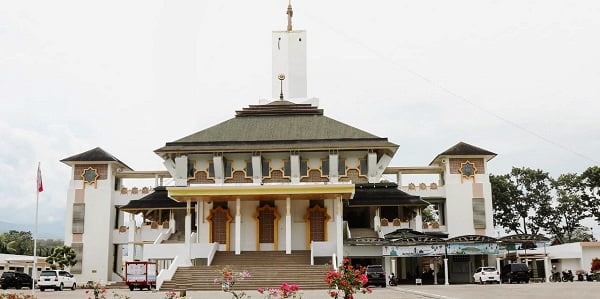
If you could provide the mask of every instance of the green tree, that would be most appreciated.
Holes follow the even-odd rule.
[[[63,246],[64,242],[62,240],[54,239],[41,239],[37,241],[37,255],[42,257],[46,257],[50,255],[51,255],[55,247]]]
[[[568,173],[560,176],[554,183],[556,194],[556,201],[551,207],[545,218],[541,220],[543,224],[544,229],[551,233],[556,239],[562,243],[568,243],[577,241],[581,236],[577,236],[584,227],[580,223],[580,221],[591,216],[590,210],[586,207],[582,198],[581,178],[578,174]]]
[[[546,218],[551,211],[551,201],[552,181],[548,173],[541,170],[535,170],[528,168],[519,168],[513,167],[510,174],[498,176],[491,175],[490,178],[492,185],[492,192],[494,212],[494,220],[496,224],[502,226],[508,232],[538,234],[543,226]]]
[[[490,178],[492,193],[494,216],[494,225],[503,227],[506,232],[518,232],[520,224],[519,219],[519,214],[518,210],[514,209],[515,206],[520,194],[515,184],[512,183],[508,174],[502,175],[496,175],[490,174]]]
[[[27,232],[11,230],[7,233],[0,234],[0,249],[2,253],[14,254],[23,255],[33,255],[33,241],[31,232]]]
[[[422,221],[426,223],[430,223],[435,222],[439,220],[438,212],[433,205],[430,205],[428,206],[422,210]]]
[[[73,248],[69,246],[59,246],[55,247],[51,255],[46,258],[46,262],[54,269],[58,268],[63,269],[73,266],[77,263],[76,254]]]
[[[600,167],[594,166],[590,167],[583,172],[581,176],[581,183],[580,187],[583,193],[582,198],[584,203],[598,223],[600,223]]]

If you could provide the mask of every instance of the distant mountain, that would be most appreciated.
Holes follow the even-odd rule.
[[[64,239],[64,224],[59,222],[55,222],[49,223],[38,224],[38,239]],[[19,224],[1,221],[0,222],[0,233],[4,233],[11,230],[24,231],[30,231],[33,235],[34,229],[34,224]]]

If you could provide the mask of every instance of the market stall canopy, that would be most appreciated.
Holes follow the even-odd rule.
[[[498,242],[498,239],[492,237],[480,235],[464,235],[462,236],[458,236],[447,240],[447,243],[493,243]]]
[[[498,240],[504,243],[515,243],[534,242],[548,242],[551,240],[550,239],[541,235],[525,234],[513,234],[515,235],[510,235],[499,238]]]
[[[420,232],[410,229],[398,229],[394,231],[385,235],[385,239],[391,241],[394,245],[407,244],[432,244],[443,243],[447,242],[442,238],[447,237],[447,234],[441,233],[426,233]]]
[[[137,200],[132,200],[126,205],[120,207],[120,210],[128,212],[132,212],[136,213],[142,211],[152,210],[159,209],[186,209],[186,202],[178,202],[168,196],[168,192],[165,187],[161,186],[155,188],[153,192]]]
[[[355,185],[355,195],[348,202],[348,206],[352,207],[369,206],[400,206],[425,207],[430,204],[423,200],[419,196],[411,195],[398,189],[398,185],[395,183],[364,183]]]

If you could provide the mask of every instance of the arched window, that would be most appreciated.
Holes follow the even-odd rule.
[[[229,229],[232,218],[230,215],[230,209],[224,209],[220,206],[210,210],[210,214],[207,218],[208,223],[209,221],[210,229],[209,242],[212,243],[216,242],[220,244],[226,244],[226,250],[229,251],[229,236],[230,234]]]
[[[264,205],[264,206],[257,208],[257,212],[255,216],[257,223],[258,240],[257,245],[257,251],[260,251],[260,243],[270,243],[274,244],[274,248],[277,249],[278,237],[278,224],[279,216],[277,212],[275,207],[272,207],[268,204]]]
[[[312,207],[307,209],[307,213],[305,217],[305,221],[307,222],[307,247],[310,248],[311,241],[327,241],[327,223],[331,217],[327,213],[327,209],[319,205],[315,205]]]

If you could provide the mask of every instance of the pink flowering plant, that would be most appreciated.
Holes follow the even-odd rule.
[[[95,282],[91,281],[84,285],[84,288],[86,288],[85,294],[88,295],[93,295],[93,297],[89,296],[86,298],[89,299],[105,299],[109,298],[118,299],[130,299],[130,297],[128,296],[122,295],[116,294],[118,293],[113,292],[111,297],[107,297],[107,290],[105,286],[102,286],[99,282]]]
[[[242,291],[239,294],[235,292],[234,287],[237,282],[245,279],[251,276],[249,272],[245,271],[238,272],[234,272],[230,266],[225,266],[225,267],[217,271],[219,277],[215,278],[214,281],[215,284],[221,284],[221,287],[224,292],[232,293],[232,298],[237,298],[235,299],[243,298],[247,297],[246,293]]]
[[[92,298],[96,299],[102,299],[106,298],[106,287],[101,286],[99,282],[95,282],[89,281],[84,287],[89,289],[85,291],[86,294],[90,294],[90,288],[94,297]],[[88,299],[91,299],[92,297],[88,297]]]
[[[288,284],[284,282],[279,288],[265,288],[267,289],[260,288],[256,290],[260,293],[266,296],[264,297],[270,299],[291,298],[301,298],[301,294],[299,292],[299,286],[295,284]]]
[[[181,296],[177,295],[177,293],[173,291],[169,291],[165,293],[165,295],[164,299],[184,299],[187,297],[185,296]]]
[[[368,283],[368,279],[365,273],[365,267],[356,268],[350,264],[350,260],[344,257],[342,265],[341,265],[336,269],[332,270],[326,275],[325,280],[329,288],[328,293],[333,298],[354,299],[354,294],[360,292],[364,294],[373,292],[370,288],[364,286]]]

